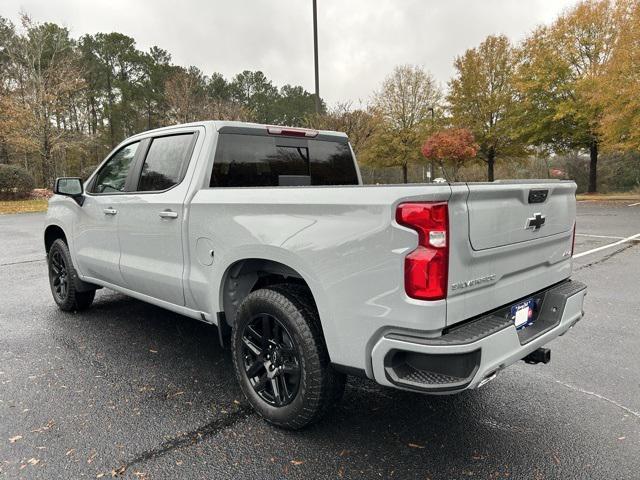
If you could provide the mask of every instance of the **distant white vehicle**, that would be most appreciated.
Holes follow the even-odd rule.
[[[367,377],[387,386],[427,393],[453,393],[483,385],[507,366],[521,359],[531,363],[549,362],[549,350],[540,347],[564,333],[581,318],[586,286],[571,280],[576,184],[567,180],[505,182],[440,184],[364,186],[346,134],[233,122],[203,122],[164,128],[139,134],[121,143],[83,184],[79,178],[58,178],[49,205],[44,236],[52,295],[62,310],[81,310],[91,306],[96,289],[103,286],[218,327],[223,344],[230,340],[235,371],[245,396],[258,413],[279,427],[300,428],[317,420],[343,393],[346,373]]]
[[[447,183],[447,181],[446,179],[441,177],[438,177],[433,180],[434,183]]]

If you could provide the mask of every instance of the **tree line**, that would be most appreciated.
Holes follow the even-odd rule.
[[[315,114],[314,96],[300,86],[276,86],[260,71],[244,71],[229,79],[218,73],[206,75],[195,66],[185,68],[172,64],[170,53],[156,46],[144,52],[137,49],[134,39],[119,33],[100,33],[72,39],[67,29],[51,23],[37,24],[24,15],[20,29],[0,17],[0,163],[22,164],[42,184],[49,184],[57,174],[77,174],[96,163],[122,139],[140,131],[165,125],[205,119],[233,119],[346,131],[362,166],[371,170],[398,169],[406,183],[414,166],[433,164],[437,172],[452,180],[464,180],[470,170],[484,164],[486,180],[493,181],[497,170],[534,159],[543,160],[548,175],[555,158],[567,158],[565,175],[580,174],[581,156],[587,156],[586,190],[595,192],[599,186],[598,169],[602,151],[616,168],[607,165],[607,175],[628,176],[626,186],[640,186],[640,0],[583,0],[548,25],[541,25],[516,45],[503,35],[491,36],[454,59],[454,74],[444,90],[426,69],[412,65],[398,65],[364,106],[342,103],[329,108],[322,102],[322,114]]]
[[[486,167],[486,180],[493,181],[496,162],[541,157],[548,160],[552,155],[575,159],[584,152],[589,156],[587,190],[594,193],[597,189],[598,158],[601,151],[625,167],[611,174],[630,176],[628,185],[640,187],[640,99],[640,3],[636,0],[584,0],[563,13],[549,25],[539,26],[517,45],[504,36],[489,36],[476,47],[469,49],[454,61],[455,73],[444,92],[426,70],[412,65],[399,66],[384,82],[365,112],[357,112],[357,116],[366,115],[381,128],[378,133],[371,133],[361,156],[370,163],[402,167],[406,182],[408,165],[429,159],[439,158],[443,171],[456,172],[466,162],[483,162]],[[444,158],[434,153],[433,140],[437,140],[446,152],[474,151],[474,156],[460,157],[454,154]],[[460,150],[460,139],[469,138],[468,133],[472,134],[473,141]],[[348,122],[342,121],[335,125],[348,129]],[[343,110],[338,117],[347,115]]]
[[[125,138],[141,131],[172,124],[207,119],[233,119],[267,123],[299,125],[315,111],[314,96],[300,86],[285,85],[279,88],[260,71],[243,71],[229,80],[219,73],[206,75],[194,65],[186,68],[173,64],[167,51],[155,46],[145,52],[138,50],[134,39],[120,33],[100,33],[71,39],[68,29],[52,23],[36,23],[23,14],[20,29],[0,16],[0,163],[19,164],[32,173],[41,185],[50,185],[57,174],[78,174],[99,162],[105,154]]]

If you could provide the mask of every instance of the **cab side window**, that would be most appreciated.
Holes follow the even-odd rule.
[[[180,183],[185,173],[192,147],[193,133],[152,138],[141,172],[137,190],[145,192],[166,190]]]
[[[332,141],[308,139],[293,144],[290,140],[284,145],[284,139],[268,136],[223,133],[219,135],[210,184],[211,187],[248,187],[292,185],[287,182],[289,177],[306,177],[309,185],[358,185],[358,177],[353,156],[349,145],[344,141]]]
[[[99,193],[103,194],[123,192],[126,184],[126,180],[133,163],[140,142],[135,142],[124,147],[117,151],[105,164],[98,173],[91,188],[91,193]]]

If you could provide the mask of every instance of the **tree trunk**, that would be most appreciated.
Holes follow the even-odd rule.
[[[93,159],[95,164],[99,160],[98,153],[98,148],[96,138],[97,135],[98,121],[96,106],[95,102],[95,98],[91,95],[89,98],[89,106],[90,118],[89,127],[90,133],[92,137],[91,142],[93,145]]]
[[[403,181],[406,185],[408,182],[408,165],[405,163],[402,164]]]
[[[590,161],[589,178],[588,193],[597,193],[597,171],[598,149],[598,143],[596,139],[592,139],[590,146]]]
[[[91,123],[90,121],[91,134],[96,135],[97,131],[97,124],[98,124],[95,100],[93,96],[91,96],[90,99],[90,113]]]
[[[50,133],[50,118],[47,114],[46,107],[42,110],[46,113],[43,115],[42,126],[42,133],[40,149],[41,170],[42,178],[42,183],[40,186],[43,188],[50,188],[49,183],[51,175],[51,145],[49,131]]]
[[[495,150],[492,148],[490,148],[487,155],[487,159],[488,173],[487,177],[489,182],[493,182],[494,180],[494,174],[495,154]]]
[[[77,133],[81,133],[81,129],[77,111],[76,102],[72,101],[71,104],[71,118],[73,127]]]
[[[6,143],[3,138],[1,141],[0,139],[0,164],[8,164],[9,162],[9,155],[8,150],[7,148]]]
[[[44,153],[41,157],[41,169],[42,181],[41,188],[50,188],[49,181],[51,176],[50,163],[50,151],[48,142],[45,138],[44,145]]]
[[[109,73],[107,76],[107,87],[108,109],[108,117],[110,138],[110,142],[111,148],[114,148],[116,144],[115,139],[115,131],[113,119],[113,115],[114,101],[112,88],[111,83],[111,76]]]

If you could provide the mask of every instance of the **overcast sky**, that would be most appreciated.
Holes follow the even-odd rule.
[[[169,51],[174,63],[185,66],[196,65],[209,75],[216,70],[229,77],[243,70],[261,70],[279,86],[287,83],[303,85],[309,92],[314,90],[311,0],[66,0],[1,0],[0,14],[18,23],[21,10],[39,21],[52,21],[67,27],[75,38],[87,33],[117,31],[136,38],[138,48],[145,50],[155,44]],[[538,24],[549,22],[576,0],[318,0],[319,21],[320,93],[329,104],[341,101],[366,101],[395,65],[405,63],[417,64],[429,70],[444,87],[453,70],[453,58],[481,42],[488,34],[504,33],[517,42]]]

